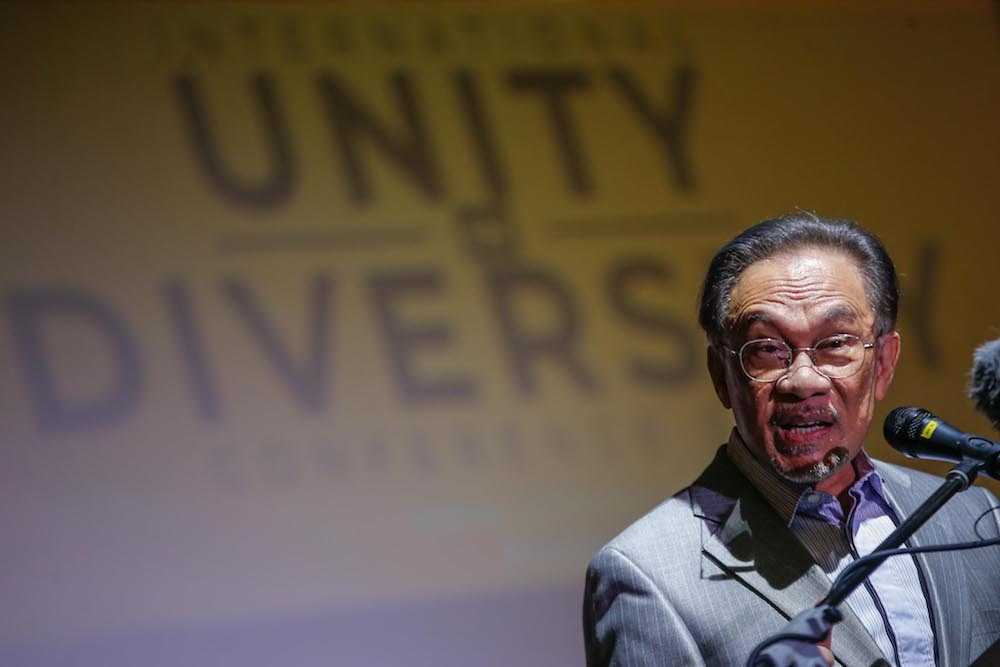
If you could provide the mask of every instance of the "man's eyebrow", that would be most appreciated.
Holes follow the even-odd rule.
[[[729,328],[740,335],[745,335],[746,331],[755,323],[771,324],[774,320],[769,314],[762,312],[752,312],[744,315],[738,319],[731,322]]]
[[[855,323],[858,319],[858,314],[848,306],[833,306],[823,314],[821,318],[821,324],[842,323]],[[754,324],[759,323],[767,325],[775,323],[774,319],[769,313],[763,312],[751,312],[732,323],[731,328],[736,332],[744,333]]]
[[[822,318],[823,323],[846,322],[852,323],[858,321],[858,314],[853,310],[845,306],[835,306],[827,311]]]

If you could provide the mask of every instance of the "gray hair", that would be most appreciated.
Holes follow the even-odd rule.
[[[881,241],[871,232],[846,219],[825,219],[811,212],[798,211],[780,217],[760,222],[740,233],[717,252],[710,264],[700,293],[699,322],[711,343],[720,344],[727,316],[731,292],[742,273],[751,265],[780,253],[806,247],[830,248],[842,252],[856,261],[863,275],[867,298],[876,315],[877,336],[889,332],[895,327],[899,298],[898,278],[892,261]]]

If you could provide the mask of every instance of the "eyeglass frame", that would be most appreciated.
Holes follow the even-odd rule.
[[[732,354],[737,360],[744,375],[752,381],[764,384],[776,383],[788,376],[788,372],[793,364],[798,352],[805,351],[809,352],[808,356],[814,371],[824,377],[831,380],[841,380],[854,376],[860,371],[867,359],[868,351],[877,346],[884,334],[876,336],[875,342],[865,343],[859,335],[843,332],[838,332],[816,340],[813,346],[793,348],[785,340],[768,337],[752,339],[744,342],[737,351],[724,344],[717,345]],[[817,363],[816,356],[817,344],[838,336],[849,336],[855,338],[862,343],[864,351],[861,363],[856,370],[848,375],[833,377],[821,371]],[[753,377],[744,366],[742,354],[747,345],[764,341],[772,341],[784,345],[790,352],[789,360],[784,373],[772,380],[766,380]]]

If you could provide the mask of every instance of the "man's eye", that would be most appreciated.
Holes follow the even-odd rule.
[[[752,346],[752,354],[756,356],[765,357],[772,357],[783,358],[787,356],[787,351],[785,347],[777,343],[761,342]]]
[[[855,346],[859,341],[851,336],[843,335],[828,338],[821,342],[817,349],[836,351]]]

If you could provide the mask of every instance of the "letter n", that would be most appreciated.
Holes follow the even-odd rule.
[[[395,72],[390,79],[391,88],[402,123],[402,131],[391,132],[368,108],[361,104],[339,79],[328,73],[321,74],[318,84],[331,119],[336,143],[354,200],[361,205],[371,200],[371,186],[358,144],[361,137],[366,137],[399,167],[428,198],[436,200],[443,196],[444,191],[430,140],[411,81],[405,73]]]

